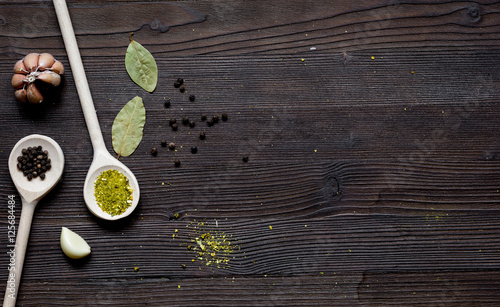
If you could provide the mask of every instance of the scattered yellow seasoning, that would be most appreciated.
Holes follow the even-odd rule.
[[[134,267],[134,271],[138,272],[140,268],[138,267]]]
[[[180,287],[182,286],[178,285],[178,289],[182,288]]]
[[[375,58],[375,56],[371,56],[371,59],[374,60]]]
[[[303,58],[300,60],[303,62],[306,60]]]
[[[272,230],[272,226],[270,225],[269,224],[269,229]]]

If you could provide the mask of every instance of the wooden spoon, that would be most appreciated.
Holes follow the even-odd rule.
[[[130,170],[126,166],[111,155],[107,150],[104,142],[93,102],[78,47],[68,10],[65,0],[53,0],[60,27],[74,78],[89,133],[94,151],[94,157],[86,178],[84,186],[84,198],[87,206],[93,214],[103,219],[110,220],[115,220],[123,218],[131,214],[136,207],[140,198],[139,185],[136,178]],[[94,183],[96,178],[104,171],[109,169],[114,169],[119,171],[127,177],[130,185],[133,190],[133,198],[131,206],[122,214],[113,216],[105,212],[97,205],[94,195]]]
[[[22,204],[22,208],[13,255],[15,262],[13,271],[9,270],[9,274],[3,307],[15,307],[21,276],[22,270],[30,232],[31,224],[35,208],[40,199],[46,195],[60,180],[64,166],[64,156],[62,151],[58,144],[52,139],[42,135],[34,134],[23,138],[16,144],[12,150],[8,160],[10,174],[15,186],[19,192]],[[21,155],[22,149],[39,145],[49,152],[48,156],[51,160],[51,169],[47,171],[45,179],[35,178],[29,181],[17,167],[18,162],[17,157]]]

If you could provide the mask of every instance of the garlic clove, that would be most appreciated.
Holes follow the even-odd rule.
[[[35,53],[31,53],[25,56],[23,63],[28,72],[35,72],[38,68],[38,66],[39,54]]]
[[[12,85],[15,89],[19,89],[23,87],[29,81],[26,79],[26,75],[16,73],[16,74],[13,75],[12,80]]]
[[[30,103],[32,103],[37,104],[42,102],[43,100],[43,96],[35,85],[35,84],[32,83],[28,85],[27,90],[27,98]]]
[[[60,244],[63,251],[65,255],[73,259],[79,259],[89,255],[91,251],[90,247],[84,239],[79,235],[65,227],[62,228],[60,239]]]
[[[61,75],[64,74],[64,69],[63,65],[60,61],[56,60],[50,69],[50,70]]]
[[[61,79],[60,75],[54,72],[50,71],[44,71],[37,76],[37,80],[38,79],[46,83],[50,84],[54,86],[58,86],[60,83]]]
[[[14,73],[19,74],[28,74],[28,72],[25,67],[23,61],[24,60],[20,60],[15,64],[14,69]]]
[[[38,60],[38,65],[40,70],[43,71],[50,68],[54,64],[55,60],[53,56],[51,54],[47,53],[41,53]]]
[[[19,89],[15,92],[15,96],[17,100],[23,103],[26,103],[27,101],[27,93],[26,89],[22,88],[24,89]]]

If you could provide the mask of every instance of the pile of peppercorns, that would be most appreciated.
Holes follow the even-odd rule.
[[[35,146],[22,149],[21,152],[22,155],[18,156],[17,161],[18,161],[17,168],[22,171],[25,177],[30,181],[34,178],[40,177],[43,181],[46,177],[45,172],[51,169],[51,159],[48,158],[48,150],[43,150],[42,146]]]

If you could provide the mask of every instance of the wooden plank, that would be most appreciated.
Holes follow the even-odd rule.
[[[109,1],[104,5],[98,1],[83,4],[78,1],[70,1],[69,5],[82,54],[92,56],[104,55],[115,56],[123,54],[128,42],[128,33],[135,32],[138,41],[144,44],[154,53],[178,56],[207,54],[218,55],[253,54],[286,54],[307,53],[311,47],[324,52],[335,52],[369,50],[393,50],[401,48],[419,50],[487,50],[498,47],[500,5],[498,1],[485,0],[473,2],[425,1],[407,3],[389,2],[380,0],[363,3],[351,3],[332,1],[275,1],[271,2],[259,0],[242,3],[237,1],[227,3],[191,1],[159,2],[136,2]],[[65,55],[64,47],[59,35],[55,14],[50,1],[36,1],[27,6],[11,2],[1,2],[4,40],[0,47],[2,53],[24,54],[39,49],[50,51],[55,55]],[[9,16],[23,16],[15,19]]]

